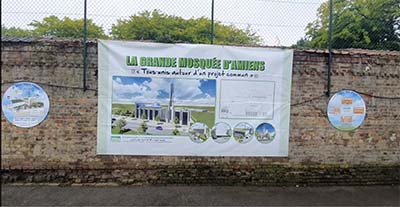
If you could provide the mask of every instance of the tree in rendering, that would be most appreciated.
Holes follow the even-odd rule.
[[[119,133],[122,133],[123,132],[123,128],[126,126],[126,120],[124,119],[118,119],[115,124],[115,125],[119,131]]]

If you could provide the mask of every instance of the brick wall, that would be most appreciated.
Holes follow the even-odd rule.
[[[2,39],[1,54],[2,95],[14,81],[31,81],[39,84],[48,93],[50,101],[50,110],[47,119],[36,127],[25,129],[12,126],[1,114],[1,160],[2,182],[112,183],[123,184],[222,184],[226,185],[247,184],[255,185],[306,184],[386,184],[399,182],[400,154],[399,150],[400,136],[400,100],[379,99],[364,95],[367,106],[367,117],[362,126],[354,132],[341,132],[334,129],[329,123],[326,117],[327,96],[322,96],[326,90],[327,62],[327,55],[325,51],[297,50],[294,55],[290,129],[289,156],[285,158],[203,157],[122,156],[96,156],[97,96],[97,42],[89,42],[89,54],[88,91],[82,92],[82,45],[81,41],[49,39],[30,40],[24,39]],[[334,52],[332,90],[351,89],[379,96],[400,97],[400,52],[387,52],[356,50],[347,50]]]

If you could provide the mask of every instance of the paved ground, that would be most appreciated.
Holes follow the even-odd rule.
[[[349,187],[240,187],[204,186],[173,186],[121,187],[66,187],[44,186],[21,186],[3,185],[1,192],[1,200],[2,205],[11,205],[60,206],[71,205],[78,206],[83,205],[100,206],[151,205],[210,206],[264,206],[268,205],[281,206],[380,206],[399,206],[400,186],[371,186]]]

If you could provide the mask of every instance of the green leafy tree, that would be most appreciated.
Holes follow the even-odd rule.
[[[161,118],[160,119],[160,115],[157,115],[155,118],[156,121],[159,122],[160,122]]]
[[[172,130],[172,135],[178,136],[179,134],[180,136],[180,131],[175,127],[173,131]]]
[[[8,28],[2,25],[2,36],[17,37],[48,37],[71,38],[82,38],[84,30],[84,19],[76,19],[76,20],[65,17],[61,19],[55,16],[49,16],[42,19],[42,21],[34,21],[27,25],[33,27],[32,31],[19,28],[12,27]],[[107,39],[108,37],[103,31],[102,27],[98,26],[89,18],[87,21],[87,26],[88,38],[98,38]]]
[[[123,128],[126,126],[126,120],[124,119],[118,119],[115,124],[115,125],[119,131],[119,133],[122,133],[123,132]]]
[[[126,109],[123,114],[125,116],[130,116],[131,115],[131,111],[127,109]]]
[[[399,0],[335,0],[333,11],[333,29],[332,42],[334,48],[354,48],[377,49],[400,50],[400,5]],[[329,20],[329,2],[324,2],[318,10],[318,18],[307,26],[306,38],[298,41],[297,46],[315,47],[322,48],[327,48],[328,44]]]
[[[199,134],[198,137],[199,138],[204,141],[207,140],[207,136],[204,134]]]
[[[174,120],[174,124],[177,124],[175,125],[179,124],[179,118],[175,117]]]
[[[44,103],[42,102],[34,102],[30,105],[34,108],[40,108],[44,106]]]
[[[4,37],[26,37],[33,36],[33,32],[30,30],[28,30],[20,28],[13,27],[7,28],[6,26],[2,25],[1,28],[1,36]]]
[[[184,19],[180,17],[165,14],[155,10],[151,12],[147,11],[132,16],[127,20],[117,20],[117,24],[113,24],[111,34],[114,39],[131,40],[149,40],[168,43],[175,42],[198,43],[210,43],[211,28],[211,21],[204,17],[198,18]],[[242,30],[230,25],[225,25],[219,22],[215,22],[214,43],[219,44],[256,45],[259,45],[262,41],[260,37],[249,28]]]
[[[140,133],[145,134],[148,128],[147,124],[143,121],[140,126],[139,131]]]
[[[118,115],[122,115],[122,110],[120,109],[115,109],[113,113],[114,114]]]
[[[47,37],[73,38],[82,38],[84,30],[83,25],[84,27],[84,20],[80,19],[74,20],[67,17],[60,19],[55,16],[45,17],[42,21],[34,21],[28,25],[35,27],[33,31],[36,36]],[[102,28],[93,23],[92,19],[87,19],[87,29],[89,38],[107,38]]]
[[[292,45],[292,48],[305,48],[310,47],[310,41],[306,38],[301,38],[301,39],[297,41],[295,45]]]

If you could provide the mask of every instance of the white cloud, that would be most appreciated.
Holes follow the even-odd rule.
[[[12,88],[14,89],[12,90],[15,95],[18,96],[22,95],[23,94],[23,90],[18,87],[14,87],[16,88]]]
[[[113,81],[113,93],[119,94],[130,93],[142,93],[143,91],[143,87],[140,86],[135,83],[131,84],[124,84],[120,83],[117,81]]]
[[[210,97],[206,98],[202,98],[191,100],[176,100],[175,104],[176,103],[178,105],[191,105],[204,106],[208,106],[215,105],[215,97]]]
[[[161,90],[168,94],[170,93],[170,85],[173,81],[174,85],[174,98],[175,104],[180,105],[215,105],[215,97],[212,97],[208,94],[202,92],[200,88],[201,84],[200,80],[192,80],[184,79],[178,80],[174,79],[156,78],[149,80],[151,81],[146,81],[141,84],[131,83],[133,84],[122,84],[121,78],[116,78],[113,82],[113,97],[114,101],[119,102],[139,102],[152,103],[157,102],[162,104],[166,104],[169,100],[167,97],[163,98],[158,98]]]
[[[170,85],[173,81],[174,85],[174,95],[176,99],[191,99],[194,97],[202,94],[202,92],[200,89],[200,84],[201,86],[200,80],[189,80],[185,79],[181,80],[165,79],[155,78],[157,79],[152,79],[150,82],[146,81],[142,84],[145,86],[149,87],[150,90],[154,91],[158,91],[160,90],[165,92],[168,93],[170,92]]]

